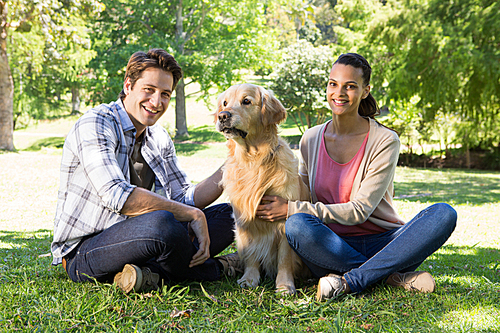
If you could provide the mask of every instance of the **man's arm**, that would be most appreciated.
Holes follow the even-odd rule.
[[[174,201],[168,199],[148,190],[136,186],[129,196],[121,210],[121,214],[129,216],[135,216],[159,210],[164,210],[172,213],[177,221],[189,222],[189,226],[192,230],[197,238],[199,245],[199,249],[192,259],[189,266],[192,267],[204,263],[210,256],[209,250],[210,242],[206,218],[204,214],[200,209]]]
[[[194,202],[197,208],[202,209],[209,205],[219,198],[223,191],[223,188],[219,184],[222,178],[222,165],[215,173],[198,184],[196,186],[194,193]]]

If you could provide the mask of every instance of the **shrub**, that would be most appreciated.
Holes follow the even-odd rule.
[[[295,44],[283,50],[283,60],[278,66],[276,70],[271,76],[271,83],[270,87],[281,101],[287,110],[289,115],[294,121],[302,133],[305,129],[324,122],[330,111],[326,98],[326,87],[330,70],[335,59],[334,57],[335,49],[325,46],[314,47],[310,42],[300,40]]]

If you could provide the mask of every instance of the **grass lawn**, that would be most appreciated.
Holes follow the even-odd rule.
[[[456,208],[459,217],[457,229],[445,246],[425,261],[419,269],[430,271],[438,283],[434,294],[417,294],[394,289],[381,284],[370,287],[363,293],[321,303],[314,301],[317,280],[297,281],[298,294],[292,298],[275,295],[273,281],[266,280],[255,290],[241,289],[233,278],[215,282],[190,282],[165,286],[159,292],[125,295],[110,284],[79,284],[71,282],[61,267],[51,267],[51,257],[45,256],[50,250],[60,154],[58,136],[47,136],[34,140],[29,131],[16,139],[31,138],[24,145],[24,150],[14,153],[0,153],[0,271],[0,331],[177,332],[500,332],[500,173],[479,171],[398,168],[395,186],[397,208],[403,218],[410,219],[422,209],[436,202],[447,202]],[[223,162],[225,153],[224,140],[214,136],[207,145],[194,144],[206,135],[213,135],[209,126],[193,132],[188,141],[176,143],[180,162],[195,181],[201,180]]]

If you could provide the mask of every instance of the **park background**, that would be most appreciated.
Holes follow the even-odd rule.
[[[327,332],[500,332],[500,186],[499,118],[500,102],[500,5],[498,1],[462,0],[243,1],[11,0],[0,0],[0,175],[0,326],[7,331],[163,331],[252,332],[256,331]],[[214,130],[212,115],[217,94],[236,82],[253,82],[272,89],[290,113],[280,132],[295,148],[303,130],[330,117],[324,93],[329,70],[337,56],[345,52],[359,52],[372,64],[372,92],[383,111],[379,121],[398,130],[402,141],[402,153],[395,181],[397,209],[406,220],[434,202],[447,202],[458,210],[458,228],[444,247],[421,265],[436,277],[437,291],[432,295],[412,294],[378,285],[357,296],[321,303],[314,302],[315,281],[300,281],[298,296],[284,299],[274,294],[273,281],[265,280],[257,290],[241,290],[234,280],[166,286],[158,293],[125,296],[110,285],[72,284],[60,267],[51,267],[49,253],[59,177],[59,167],[64,137],[79,116],[94,105],[115,100],[121,88],[126,62],[133,52],[155,47],[165,48],[179,60],[185,73],[167,113],[159,121],[174,137],[180,163],[194,182],[201,181],[225,161],[225,139]]]

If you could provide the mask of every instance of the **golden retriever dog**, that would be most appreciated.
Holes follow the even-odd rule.
[[[262,268],[266,275],[276,279],[276,291],[291,295],[296,292],[294,279],[307,268],[288,244],[285,234],[285,221],[267,222],[256,217],[256,209],[264,195],[276,195],[289,200],[309,200],[309,192],[298,176],[298,161],[287,142],[278,136],[278,124],[286,119],[286,111],[280,102],[273,96],[272,92],[252,84],[234,85],[220,95],[217,102],[216,127],[227,138],[228,158],[224,165],[221,183],[232,205],[236,224],[235,236],[238,253],[245,266],[244,275],[237,281],[241,287],[258,287]]]

